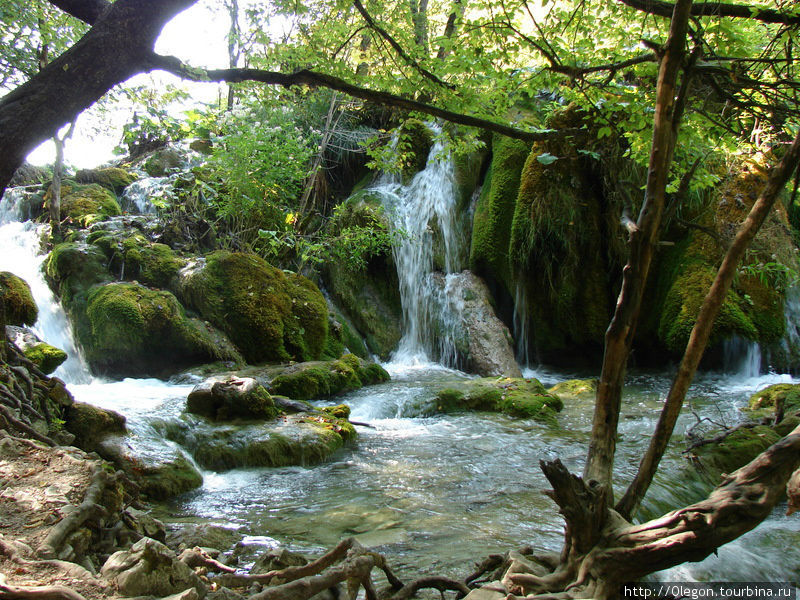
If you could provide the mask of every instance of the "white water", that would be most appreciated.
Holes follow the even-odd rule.
[[[445,290],[446,280],[435,276],[434,256],[438,249],[445,276],[463,269],[460,259],[465,241],[460,230],[455,208],[454,163],[440,141],[436,142],[430,152],[425,169],[416,174],[408,184],[404,184],[400,175],[383,174],[375,185],[369,188],[379,195],[396,231],[403,232],[403,237],[393,250],[398,275],[403,316],[403,336],[393,359],[398,362],[426,364],[432,360],[456,367],[459,359],[455,341],[455,331],[459,320]]]
[[[34,224],[30,221],[20,222],[24,215],[20,214],[20,190],[12,189],[6,192],[0,202],[0,270],[10,272],[25,280],[29,284],[38,308],[38,320],[30,329],[42,340],[65,351],[69,358],[55,371],[54,376],[61,378],[66,382],[83,383],[88,382],[91,378],[84,360],[73,338],[71,327],[62,308],[55,298],[45,280],[42,268],[46,256],[41,248],[42,238],[48,226]]]

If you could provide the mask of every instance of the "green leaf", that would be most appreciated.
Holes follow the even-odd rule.
[[[549,153],[543,153],[536,157],[537,161],[545,165],[549,165],[553,163],[558,160],[558,157],[553,155]]]

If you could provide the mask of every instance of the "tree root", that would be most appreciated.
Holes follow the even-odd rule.
[[[0,583],[0,599],[9,600],[86,600],[82,595],[69,588],[61,586],[11,586]]]
[[[52,447],[57,446],[56,442],[47,436],[38,432],[34,428],[13,416],[10,410],[5,406],[0,403],[0,414],[6,421],[8,425],[29,436]]]
[[[226,565],[214,559],[205,551],[198,547],[184,550],[179,556],[178,560],[193,568],[202,567],[212,571],[217,571],[225,573],[235,573],[236,569]]]
[[[102,495],[109,481],[109,475],[100,467],[95,465],[92,481],[88,488],[83,501],[75,510],[66,516],[52,528],[45,539],[37,550],[38,555],[44,558],[52,558],[57,556],[67,537],[84,523],[91,518],[102,516],[107,512],[99,503]]]
[[[432,576],[418,579],[408,584],[396,592],[391,598],[391,600],[407,600],[412,597],[419,591],[423,589],[435,589],[443,593],[446,591],[454,591],[458,592],[456,598],[462,598],[472,591],[464,583],[440,576]]]

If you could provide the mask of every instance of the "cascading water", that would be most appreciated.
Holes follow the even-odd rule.
[[[760,345],[756,341],[748,340],[736,336],[726,339],[723,343],[723,371],[727,373],[731,373],[741,378],[751,378],[756,377],[760,374],[762,357]]]
[[[87,383],[91,378],[89,371],[73,338],[70,325],[64,312],[45,281],[42,266],[46,256],[41,250],[41,238],[47,226],[20,220],[25,218],[25,191],[20,189],[9,189],[0,200],[0,248],[4,249],[0,255],[0,270],[9,271],[25,280],[30,286],[38,308],[38,320],[31,329],[42,340],[65,351],[68,356],[67,360],[55,371],[54,375],[69,383]]]
[[[460,225],[455,205],[454,163],[441,142],[436,142],[430,151],[426,167],[405,184],[399,175],[383,174],[371,190],[380,197],[396,231],[402,232],[402,240],[394,247],[394,256],[398,275],[404,327],[403,336],[394,357],[397,362],[409,363],[436,360],[450,366],[458,366],[459,358],[455,336],[459,321],[446,290],[448,276],[462,270],[461,258],[465,241],[464,230]]]

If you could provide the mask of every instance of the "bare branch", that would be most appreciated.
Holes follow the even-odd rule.
[[[785,13],[772,9],[759,6],[711,2],[695,3],[691,10],[691,16],[704,16],[727,17],[753,19],[768,23],[791,25],[800,25],[800,15],[789,13]],[[618,0],[631,7],[651,14],[668,18],[672,16],[674,9],[674,4],[660,0]]]

